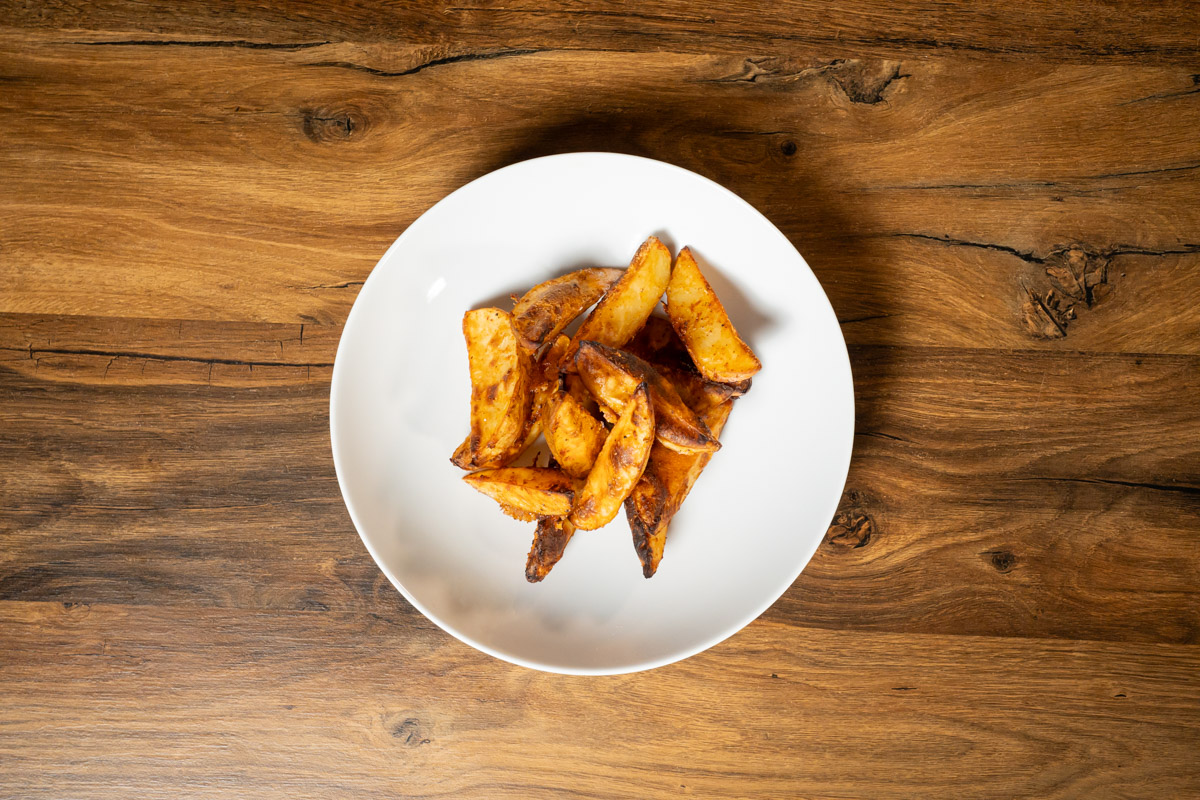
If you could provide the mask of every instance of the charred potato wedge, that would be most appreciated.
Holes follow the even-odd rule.
[[[508,467],[493,469],[487,469],[464,476],[464,482],[507,507],[538,516],[564,516],[571,511],[575,494],[575,481],[561,470],[544,467]]]
[[[681,455],[656,443],[652,449],[650,459],[642,478],[625,502],[626,517],[631,530],[634,547],[642,564],[644,577],[651,578],[657,570],[663,554],[669,524],[710,459],[711,453]],[[733,401],[728,400],[707,409],[701,416],[715,436],[720,434],[732,409]]]
[[[505,466],[524,451],[532,406],[532,365],[513,328],[510,314],[495,307],[467,311],[463,320],[463,331],[467,346],[472,390],[471,396],[470,433],[451,458],[454,464],[466,470]]]
[[[594,341],[614,347],[621,347],[637,333],[658,303],[668,285],[671,273],[671,251],[656,237],[651,236],[640,246],[629,267],[598,303],[572,340],[573,348],[577,348],[580,342],[587,340]]]
[[[655,439],[655,416],[647,385],[640,384],[625,405],[620,417],[609,434],[581,490],[577,493],[569,518],[570,523],[583,530],[594,530],[602,527],[612,520],[643,474]]]
[[[581,343],[575,358],[576,367],[584,382],[603,408],[607,407],[611,411],[623,408],[636,387],[642,383],[647,384],[657,421],[657,438],[665,446],[682,453],[711,452],[719,448],[719,443],[703,423],[682,399],[675,387],[646,362],[628,353],[594,342],[586,341]]]
[[[525,576],[530,583],[540,582],[560,559],[575,530],[574,526],[564,517],[540,517],[538,521],[532,545],[528,555]]]
[[[687,349],[700,373],[709,380],[731,383],[748,379],[761,369],[761,362],[738,335],[719,299],[701,272],[690,249],[685,247],[679,252],[667,290],[667,312],[669,320]]]
[[[552,401],[546,412],[542,426],[547,445],[552,455],[566,473],[577,478],[587,477],[608,435],[608,431],[601,422],[592,415],[583,402],[571,393],[563,391]]]
[[[548,341],[552,341],[582,312],[597,301],[622,275],[624,271],[616,268],[586,268],[537,284],[516,302],[512,312],[514,328],[526,347],[535,351]]]

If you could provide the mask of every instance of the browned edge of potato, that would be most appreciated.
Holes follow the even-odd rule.
[[[561,557],[575,530],[574,526],[564,517],[539,517],[533,541],[527,559],[525,577],[532,584],[544,579]]]
[[[604,526],[615,517],[622,504],[643,474],[655,439],[655,415],[647,386],[641,383],[633,393],[607,438],[583,486],[576,494],[569,521],[579,529],[594,530]]]
[[[563,516],[571,511],[575,494],[576,481],[561,470],[547,467],[504,467],[484,470],[463,476],[464,482],[506,507],[537,516]]]
[[[642,382],[647,385],[655,411],[658,440],[665,446],[682,453],[712,452],[720,448],[719,443],[704,424],[682,399],[677,389],[646,362],[626,352],[595,342],[583,341],[574,357],[578,373],[602,407],[613,411],[623,408],[633,390]]]
[[[626,516],[631,530],[634,547],[642,564],[644,578],[650,578],[655,574],[663,556],[669,523],[680,507],[711,458],[711,453],[683,455],[656,444],[652,449],[650,459],[642,478],[625,503]],[[734,400],[729,399],[703,410],[702,417],[714,435],[720,435],[732,409]]]
[[[538,284],[525,293],[515,304],[512,312],[514,328],[525,347],[535,350],[556,337],[582,312],[597,301],[625,272],[620,268],[584,268]]]
[[[532,405],[532,364],[526,351],[520,344],[511,323],[511,316],[501,309],[484,308],[467,311],[463,319],[463,331],[467,346],[472,391],[471,398],[470,432],[451,458],[455,465],[467,470],[505,466],[524,450]]]
[[[740,381],[726,383],[709,380],[700,374],[686,348],[667,318],[653,315],[647,319],[643,328],[623,349],[647,362],[672,382],[688,402],[685,389],[703,390],[707,394],[721,393],[729,397],[744,396],[752,386],[752,379],[748,378]],[[709,385],[705,387],[698,385],[701,381]]]
[[[589,340],[615,347],[621,347],[635,335],[660,301],[669,283],[671,272],[671,252],[657,237],[651,236],[639,248],[626,271],[601,299],[572,339],[572,351],[568,353],[567,364],[581,341]]]
[[[667,316],[687,349],[700,373],[709,380],[731,383],[748,379],[761,369],[761,361],[738,335],[721,302],[702,273],[690,249],[686,247],[679,252],[667,289]]]

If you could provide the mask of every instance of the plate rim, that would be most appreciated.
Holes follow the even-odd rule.
[[[808,565],[824,537],[817,537],[791,577],[766,595],[767,599],[738,621],[696,644],[669,655],[613,667],[581,667],[557,665],[523,657],[497,649],[457,630],[455,626],[433,614],[409,592],[383,561],[365,534],[348,494],[339,448],[337,397],[344,370],[338,371],[348,340],[347,334],[358,318],[362,307],[359,302],[379,273],[379,267],[434,210],[454,196],[481,181],[508,170],[516,169],[535,162],[601,157],[644,162],[679,172],[709,185],[739,203],[756,216],[799,257],[820,290],[823,311],[832,319],[841,347],[832,349],[831,356],[840,355],[839,364],[845,368],[851,408],[844,452],[838,464],[840,489],[826,515],[832,521],[844,493],[852,457],[857,418],[852,364],[841,327],[826,291],[799,250],[775,224],[753,205],[732,190],[705,176],[672,163],[642,156],[606,151],[572,151],[517,161],[478,176],[450,192],[426,209],[405,228],[379,258],[361,287],[345,319],[335,355],[329,391],[330,444],[339,491],[356,532],[375,564],[402,596],[427,619],[457,640],[504,662],[552,674],[584,676],[620,675],[652,670],[690,658],[719,644],[745,629],[778,601]]]

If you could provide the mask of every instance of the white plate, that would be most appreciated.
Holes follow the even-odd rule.
[[[818,546],[838,504],[850,461],[854,418],[852,378],[845,344],[830,304],[807,264],[777,228],[738,196],[701,176],[662,162],[611,153],[575,153],[525,161],[491,173],[450,194],[414,222],[389,248],[362,288],[345,325],[333,372],[330,413],[333,455],[341,491],[360,536],[385,575],[414,606],[450,634],[493,656],[528,667],[569,674],[614,674],[657,667],[698,653],[735,633],[765,611],[793,582]],[[508,295],[583,265],[625,266],[638,246],[652,232],[674,249],[691,244],[735,324],[764,362],[750,393],[737,401],[716,454],[673,522],[659,571],[644,580],[623,512],[605,530],[576,533],[560,562],[541,584],[527,584],[523,572],[534,526],[504,517],[494,502],[465,485],[449,457],[468,431],[469,378],[460,320],[467,309],[490,305],[512,308]]]

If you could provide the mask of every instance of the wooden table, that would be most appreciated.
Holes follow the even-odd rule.
[[[109,1],[7,3],[0,10],[0,795],[5,798],[352,797],[553,798],[1175,798],[1200,797],[1200,4],[811,1],[629,4],[504,2],[159,4]],[[804,575],[763,618],[707,653],[650,673],[600,679],[553,676],[503,664],[450,638],[409,606],[383,578],[354,533],[336,485],[328,444],[328,386],[341,324],[374,262],[415,217],[461,183],[519,159],[571,150],[618,150],[670,161],[716,179],[758,206],[803,252],[831,298],[851,350],[858,406],[856,452],[841,510]]]

